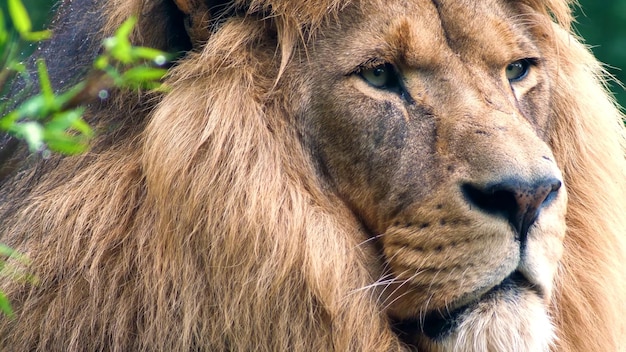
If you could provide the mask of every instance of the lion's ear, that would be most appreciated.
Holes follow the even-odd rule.
[[[185,28],[194,47],[201,45],[207,41],[212,31],[212,25],[222,17],[227,16],[236,6],[236,1],[232,0],[173,0],[177,7],[186,15],[185,22]]]

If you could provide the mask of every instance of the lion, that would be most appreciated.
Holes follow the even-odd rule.
[[[15,148],[0,191],[1,241],[29,256],[37,284],[3,280],[1,288],[12,301],[16,317],[0,319],[1,350],[32,351],[617,351],[626,347],[626,275],[621,265],[626,256],[626,192],[623,117],[605,89],[606,73],[584,45],[572,34],[569,0],[362,0],[108,1],[68,0],[60,5],[55,38],[38,52],[49,60],[55,85],[81,74],[96,52],[98,43],[133,13],[140,19],[133,35],[134,43],[182,53],[164,78],[168,93],[112,91],[110,99],[90,105],[86,116],[99,132],[88,154],[42,159]]]

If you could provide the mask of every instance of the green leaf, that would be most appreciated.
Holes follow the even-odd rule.
[[[38,123],[30,121],[32,122],[27,122],[21,123],[14,125],[13,129],[20,138],[24,139],[27,143],[31,152],[34,152],[42,150],[44,145],[43,140],[44,134],[44,130],[42,126]]]
[[[150,48],[146,47],[132,47],[132,56],[135,58],[151,60],[162,62],[158,65],[163,65],[167,60],[167,55],[163,52],[157,49]]]
[[[54,95],[47,69],[44,59],[37,59],[37,66],[40,82],[41,91],[48,105],[53,105]]]
[[[125,21],[121,25],[116,32],[114,37],[118,39],[118,40],[127,41],[130,36],[132,32],[133,27],[134,27],[137,21],[137,19],[135,16],[131,16]]]
[[[8,32],[6,27],[6,23],[5,19],[4,14],[1,8],[0,9],[0,49],[2,49],[7,41],[8,37]],[[0,53],[4,51],[0,50]]]
[[[99,70],[104,70],[109,64],[109,60],[107,56],[101,55],[102,56],[98,56],[94,62],[94,68],[98,69]]]
[[[129,37],[137,20],[135,17],[130,17],[120,26],[113,37],[105,40],[104,45],[115,59],[123,63],[131,63],[133,59],[132,56],[132,46],[130,42]]]
[[[22,36],[26,41],[36,42],[45,40],[50,38],[52,33],[50,30],[44,30],[40,31],[23,33]]]
[[[3,244],[0,244],[0,256],[9,257],[13,256],[16,252],[15,250],[10,247]]]
[[[81,118],[82,112],[80,112],[77,119],[72,122],[71,127],[73,129],[77,131],[83,135],[89,138],[93,136],[93,131],[88,123],[87,123]]]
[[[130,64],[133,60],[130,49],[131,47],[130,43],[122,43],[118,42],[115,46],[110,52],[112,57],[116,59],[118,61],[125,64]]]
[[[44,140],[49,149],[58,152],[69,155],[79,154],[87,150],[89,145],[88,144],[90,138],[93,134],[93,132],[87,123],[81,118],[84,108],[78,108],[72,110],[60,112],[54,115],[50,122],[44,124]]]
[[[32,24],[28,13],[21,0],[8,0],[8,11],[16,29],[21,35],[30,32],[32,28]]]
[[[84,107],[80,107],[72,110],[57,112],[49,122],[45,124],[44,128],[47,130],[52,130],[65,131],[71,129],[79,132],[84,135],[89,136],[93,133],[89,125],[84,122],[81,117],[85,109]]]
[[[102,45],[105,49],[105,50],[109,51],[113,49],[117,44],[117,39],[114,37],[108,37],[104,39]]]
[[[5,131],[10,130],[19,117],[19,115],[17,111],[13,111],[8,114],[0,118],[0,130],[4,130]]]
[[[23,73],[26,72],[26,66],[24,63],[20,62],[12,62],[14,63],[10,63],[9,67],[10,69],[19,73]]]
[[[160,80],[164,75],[167,71],[164,69],[159,69],[150,67],[140,66],[130,69],[122,74],[122,80],[126,82],[147,82]]]
[[[15,109],[17,119],[26,118],[33,119],[40,119],[46,117],[53,106],[54,101],[50,104],[43,95],[37,95],[31,98],[30,98],[20,105],[16,111]]]
[[[16,259],[19,263],[26,265],[30,264],[29,263],[29,261],[27,257],[19,252],[10,247],[3,244],[0,244],[0,256]]]
[[[9,300],[5,294],[1,291],[0,292],[0,309],[5,315],[9,317],[13,317],[14,313],[10,304]]]
[[[46,131],[46,137],[47,145],[49,149],[55,152],[62,153],[66,155],[75,155],[83,153],[88,150],[88,141],[86,138],[69,134],[62,130],[57,130],[55,131]]]

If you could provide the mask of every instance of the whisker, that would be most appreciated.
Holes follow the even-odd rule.
[[[378,296],[377,299],[378,302],[381,302],[381,305],[384,306],[387,299],[385,298],[383,301],[382,297],[385,293],[386,290],[393,284],[399,284],[397,288],[392,292],[388,295],[392,296],[397,290],[398,289],[408,281],[405,279],[400,279],[396,276],[400,276],[403,275],[408,272],[408,269],[395,276],[393,276],[392,280],[389,281],[381,291]]]
[[[408,278],[403,280],[400,283],[390,294],[389,297],[391,297],[406,284],[409,283],[424,271],[416,271],[415,273]],[[384,310],[388,309],[391,305],[412,291],[408,290],[406,292],[396,297],[388,303],[387,300],[386,300],[382,302],[383,307],[383,311]],[[407,271],[403,272],[404,273]]]
[[[374,241],[384,236],[386,234],[382,233],[384,234],[379,234],[375,236],[370,237],[367,239],[357,244],[353,249],[355,249],[367,244],[370,242]]]
[[[389,285],[395,282],[396,278],[391,275],[393,274],[390,273],[383,276],[374,282],[370,284],[350,291],[350,295],[351,294],[375,288],[381,286]]]

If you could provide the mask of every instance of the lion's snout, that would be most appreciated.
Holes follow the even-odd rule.
[[[548,205],[557,196],[562,183],[559,179],[551,177],[536,181],[530,182],[522,178],[512,178],[492,183],[480,185],[468,182],[461,185],[462,193],[467,201],[474,209],[506,219],[514,230],[522,244],[526,241],[528,230],[538,217],[542,208]]]

